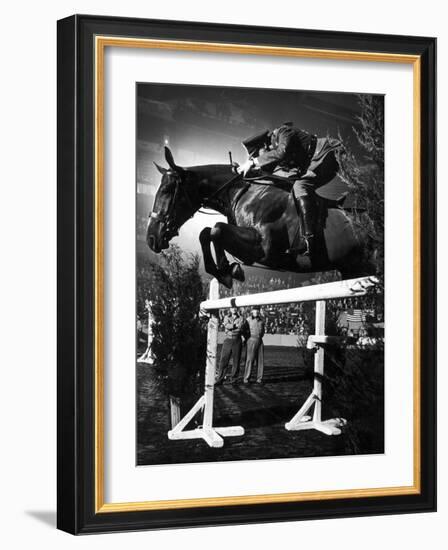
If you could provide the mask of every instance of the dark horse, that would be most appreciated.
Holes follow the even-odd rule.
[[[318,196],[319,208],[318,257],[314,258],[298,254],[294,256],[287,252],[301,227],[291,192],[280,184],[251,182],[235,174],[231,165],[209,165],[183,168],[176,165],[170,150],[165,147],[165,156],[169,169],[156,165],[163,177],[155,198],[147,229],[147,244],[156,253],[167,248],[171,239],[178,234],[178,229],[202,207],[213,209],[227,217],[228,223],[217,222],[213,228],[207,227],[202,230],[199,237],[203,253],[205,270],[228,288],[232,288],[232,279],[244,280],[244,273],[239,263],[228,263],[226,251],[245,264],[250,265],[257,263],[274,270],[284,270],[301,273],[338,269],[343,279],[374,274],[375,270],[368,258],[370,248],[365,232],[354,225],[351,215],[341,207],[340,202],[328,200]],[[216,263],[211,252],[211,242],[215,247]]]

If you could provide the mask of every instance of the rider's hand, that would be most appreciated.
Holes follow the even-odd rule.
[[[246,176],[249,171],[255,166],[254,160],[252,159],[248,159],[248,160],[237,168],[238,173],[243,175]]]

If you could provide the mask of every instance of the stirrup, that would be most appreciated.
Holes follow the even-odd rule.
[[[311,235],[306,235],[303,237],[306,244],[306,249],[303,253],[304,256],[311,256],[312,252],[312,247],[314,243],[314,236],[313,234]]]
[[[312,245],[310,245],[310,240],[314,239],[314,235],[309,236],[303,236],[301,240],[302,241],[299,245],[293,246],[286,250],[286,254],[291,255],[296,255],[298,254],[306,256],[311,256],[311,251]]]

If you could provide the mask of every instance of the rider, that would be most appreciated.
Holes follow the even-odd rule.
[[[314,240],[317,222],[317,203],[315,193],[315,189],[331,181],[336,175],[339,168],[335,153],[342,145],[339,140],[331,138],[320,138],[294,126],[292,122],[286,122],[272,131],[266,131],[243,142],[250,155],[245,163],[238,167],[238,172],[246,176],[250,170],[258,169],[294,180],[292,191],[299,217],[302,221],[303,233],[305,243],[296,243],[297,235],[288,253],[301,253],[312,256],[314,251]],[[256,149],[247,147],[247,143],[256,145]]]

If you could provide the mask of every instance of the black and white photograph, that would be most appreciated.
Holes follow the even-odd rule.
[[[137,466],[228,461],[384,454],[384,397],[384,95],[376,94],[205,86],[140,82],[136,83],[136,443]]]

